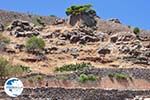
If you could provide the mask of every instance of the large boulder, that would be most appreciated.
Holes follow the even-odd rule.
[[[73,35],[72,37],[71,35],[70,42],[71,43],[78,43],[76,42],[80,41],[80,35]]]
[[[84,14],[78,15],[74,16],[76,15],[70,15],[68,21],[69,25],[74,26],[78,25],[77,26],[83,25],[88,26],[90,27],[95,26],[96,26],[96,19],[95,21],[94,16],[89,15],[91,14],[85,13]]]
[[[37,31],[28,31],[30,32],[26,32],[25,35],[27,37],[38,36],[40,33]]]

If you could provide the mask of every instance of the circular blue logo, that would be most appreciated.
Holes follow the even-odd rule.
[[[8,79],[5,83],[4,88],[4,90],[8,96],[9,95],[11,97],[16,97],[20,95],[21,95],[21,94],[23,90],[23,85],[22,81],[17,78],[12,78]]]

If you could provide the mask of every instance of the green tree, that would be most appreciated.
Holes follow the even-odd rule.
[[[96,12],[92,9],[92,5],[90,4],[86,4],[84,5],[74,5],[66,9],[66,14],[67,16],[72,15],[78,15],[84,13],[89,12],[93,11],[91,12]]]
[[[45,47],[45,43],[43,39],[41,38],[39,38],[35,36],[34,36],[30,38],[29,38],[26,43],[26,47],[28,52],[38,52],[44,48]]]

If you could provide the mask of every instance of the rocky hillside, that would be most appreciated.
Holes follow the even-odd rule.
[[[119,19],[115,19],[104,20],[99,17],[94,13],[88,10],[88,12],[83,12],[76,16],[70,15],[65,19],[59,19],[56,17],[47,17],[22,14],[14,12],[0,11],[0,52],[1,57],[9,62],[9,65],[13,66],[13,68],[18,68],[17,64],[24,69],[29,67],[30,71],[24,72],[22,74],[22,70],[19,74],[11,74],[6,77],[10,77],[14,76],[19,77],[23,80],[25,79],[25,85],[30,87],[34,86],[37,81],[41,80],[43,81],[38,87],[44,86],[42,84],[46,84],[47,87],[56,86],[65,88],[69,87],[76,88],[92,88],[93,85],[96,88],[101,88],[106,89],[106,88],[119,90],[128,88],[129,91],[137,88],[140,90],[147,89],[149,91],[150,82],[149,84],[150,55],[150,31],[144,30],[127,25],[123,25]],[[39,74],[40,76],[34,78],[25,77],[32,74]],[[83,85],[87,81],[94,81],[94,83]],[[56,77],[58,81],[51,83],[51,79],[55,79]],[[93,95],[107,95],[105,94],[98,94],[92,91]],[[139,95],[150,95],[146,92],[145,94],[137,93]],[[66,87],[60,83],[66,82],[67,79]],[[69,94],[71,90],[66,89],[65,92],[68,91]],[[105,85],[107,82],[113,85]],[[76,94],[81,94],[76,90],[75,90]],[[95,100],[99,100],[99,98],[95,96]],[[54,76],[51,78],[45,75]],[[123,84],[120,84],[120,80],[123,81]],[[116,97],[114,100],[121,100]],[[124,97],[125,95],[129,96],[125,91]],[[85,98],[81,97],[81,100],[85,100]],[[140,79],[141,84],[137,83]],[[141,86],[145,83],[145,87]],[[87,94],[90,93],[88,89]],[[115,79],[115,83],[113,80],[110,79]],[[0,60],[1,63],[4,60]],[[38,79],[35,82],[34,79]],[[133,95],[133,97],[137,95]],[[64,100],[66,100],[67,96]]]
[[[36,21],[38,20],[36,19],[41,19],[44,23],[49,24],[55,23],[54,22],[57,17],[55,16],[41,16],[30,14],[25,13],[21,13],[10,11],[0,10],[0,22],[7,26],[8,24],[9,26],[10,22],[14,21],[12,20],[18,19],[31,22],[36,23],[38,23]]]
[[[91,27],[83,26],[69,26],[65,21],[61,19],[56,21],[51,25],[43,25],[43,23],[38,23],[41,25],[37,25],[31,22],[17,19],[12,21],[9,26],[5,28],[5,29],[2,33],[3,36],[9,38],[10,42],[5,48],[1,48],[3,53],[1,55],[13,60],[10,61],[14,64],[22,64],[28,66],[33,70],[44,73],[51,73],[57,67],[59,67],[65,64],[84,62],[89,62],[96,67],[100,68],[103,67],[132,68],[130,67],[149,68],[150,62],[150,32],[141,30],[139,34],[134,33],[134,29],[117,22],[117,24],[115,20],[105,21],[95,16],[96,23],[97,22],[96,26]],[[40,55],[35,51],[31,53],[27,53],[26,43],[28,39],[32,37],[32,36],[36,36],[43,39],[45,43],[45,47],[40,51]],[[37,67],[34,67],[36,63]]]

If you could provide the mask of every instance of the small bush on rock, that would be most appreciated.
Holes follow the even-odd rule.
[[[39,25],[45,26],[45,25],[41,18],[37,18],[36,20]]]
[[[92,8],[91,10],[92,5],[90,4],[86,4],[84,5],[74,5],[68,8],[67,7],[66,14],[67,15],[69,16],[70,15],[77,15],[88,12],[92,13],[96,13]]]
[[[96,76],[92,75],[81,74],[78,79],[80,81],[78,82],[84,83],[88,81],[96,81],[97,80]]]
[[[39,38],[35,36],[34,36],[30,38],[29,38],[26,43],[26,48],[28,52],[38,52],[44,48],[45,47],[45,43],[43,39],[41,38]]]
[[[140,33],[140,29],[137,27],[135,27],[133,31],[136,35]]]
[[[130,78],[128,75],[120,73],[116,73],[115,74],[111,74],[107,75],[111,78],[113,78],[113,77],[119,80],[121,79],[126,80],[128,78]]]

